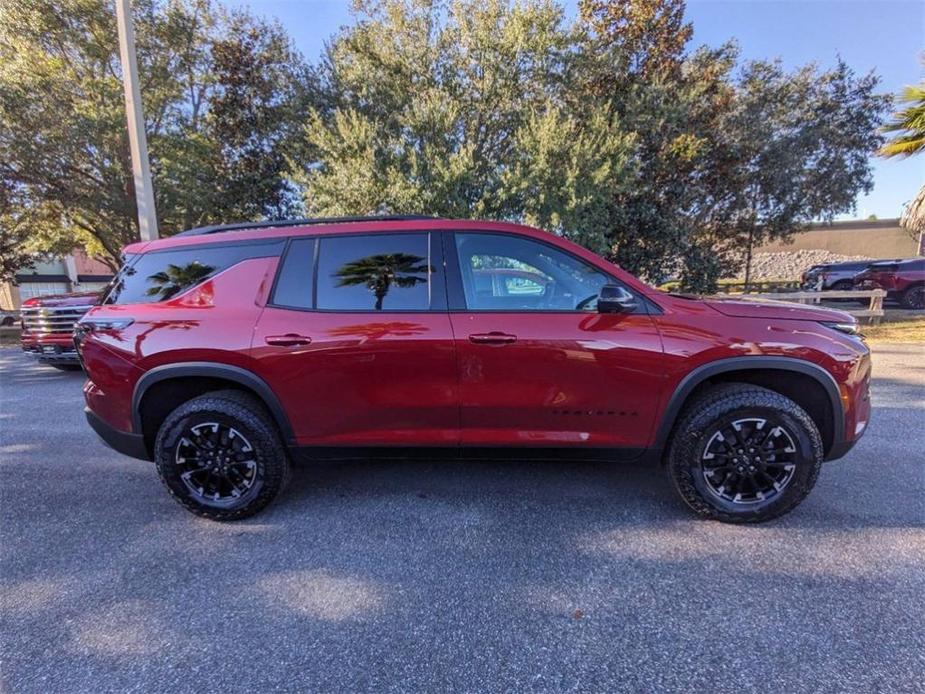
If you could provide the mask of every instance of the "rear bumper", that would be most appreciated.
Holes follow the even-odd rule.
[[[87,406],[84,411],[88,422],[91,427],[107,445],[118,452],[140,460],[151,461],[143,435],[120,431],[106,423],[91,410]]]

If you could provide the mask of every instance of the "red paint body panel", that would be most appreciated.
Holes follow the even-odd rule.
[[[254,337],[253,356],[256,368],[281,400],[300,445],[330,446],[457,445],[459,436],[459,404],[453,338],[448,313],[331,313],[267,307],[260,318]],[[308,345],[278,346],[266,344],[266,336],[280,336],[294,333],[311,339]]]
[[[446,220],[416,220],[275,228],[158,240],[127,247],[130,253],[273,238],[416,230],[493,231],[540,239],[582,259],[614,277],[654,305],[651,313],[433,311],[412,313],[338,312],[286,309],[267,305],[279,258],[245,259],[169,301],[129,305],[102,305],[91,310],[84,320],[132,318],[129,327],[88,331],[82,341],[82,356],[91,379],[84,391],[89,408],[115,430],[132,432],[132,394],[140,376],[157,367],[193,362],[229,365],[245,370],[264,382],[279,402],[295,437],[291,443],[302,446],[499,446],[648,448],[655,445],[673,394],[697,367],[736,357],[785,357],[818,365],[836,381],[843,405],[845,442],[857,439],[869,418],[869,353],[864,343],[821,324],[851,321],[843,312],[802,306],[690,300],[658,292],[591,252],[546,232],[511,224]]]
[[[554,447],[572,445],[643,448],[649,443],[664,383],[661,341],[651,317],[640,314],[557,313],[534,315],[522,313],[472,313],[453,313],[452,318],[460,362],[461,437],[463,445],[482,446],[515,445]],[[500,332],[517,337],[511,344],[471,343],[469,335],[481,335]]]

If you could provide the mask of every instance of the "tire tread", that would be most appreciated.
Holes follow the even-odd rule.
[[[805,499],[817,481],[823,458],[823,445],[820,433],[811,417],[796,403],[779,393],[762,387],[743,383],[729,383],[714,386],[699,395],[685,407],[674,430],[667,454],[667,471],[676,490],[685,503],[701,517],[729,523],[752,523],[770,520],[788,513]],[[801,480],[793,479],[783,495],[780,503],[738,513],[724,511],[705,500],[694,484],[691,471],[698,447],[703,437],[702,430],[712,422],[737,410],[756,407],[771,409],[781,412],[795,419],[809,437],[814,460],[803,464],[809,466],[808,474]]]

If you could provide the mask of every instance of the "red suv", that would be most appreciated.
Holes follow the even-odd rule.
[[[700,299],[661,293],[575,243],[539,230],[507,223],[392,217],[367,219],[307,220],[206,228],[125,248],[125,263],[104,300],[80,321],[75,340],[89,378],[84,387],[89,424],[116,450],[154,463],[169,492],[190,511],[219,521],[246,517],[265,507],[282,490],[291,461],[409,455],[410,450],[468,458],[518,453],[529,458],[635,460],[663,463],[680,496],[701,516],[735,522],[767,520],[795,508],[815,483],[822,461],[842,457],[862,435],[869,421],[870,354],[849,314],[803,305]]]
[[[866,270],[857,275],[854,279],[855,286],[860,289],[871,289],[879,288],[887,290],[887,297],[900,301],[903,306],[910,309],[925,309],[925,258],[903,260],[874,263],[868,266]]]

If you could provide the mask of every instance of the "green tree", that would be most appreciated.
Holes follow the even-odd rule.
[[[925,83],[917,86],[907,86],[899,98],[900,103],[905,104],[883,128],[883,132],[889,134],[888,142],[881,147],[879,154],[884,157],[908,157],[925,151]],[[903,212],[900,223],[914,236],[919,235],[920,252],[923,247],[923,235],[925,235],[925,186],[923,186],[914,199],[907,204]]]
[[[906,106],[898,111],[891,120],[883,126],[882,131],[889,134],[889,139],[879,150],[880,155],[886,157],[906,157],[925,151],[925,83],[920,85],[905,87],[898,101]]]
[[[687,289],[710,290],[719,278],[734,275],[744,255],[748,269],[752,247],[771,237],[786,238],[806,223],[852,209],[856,194],[871,187],[869,156],[880,142],[876,129],[889,101],[875,92],[877,81],[872,75],[857,78],[842,62],[827,72],[811,66],[787,73],[778,63],[739,63],[737,47],[731,43],[714,50],[687,51],[691,27],[683,22],[684,0],[624,0],[616,3],[589,0],[580,4],[584,33],[581,52],[585,59],[581,91],[587,99],[607,99],[634,142],[632,183],[615,191],[611,217],[604,232],[614,261],[654,282],[676,272]]]
[[[283,214],[290,202],[282,160],[289,109],[303,97],[306,71],[281,29],[241,13],[225,13],[207,0],[139,0],[134,3],[138,58],[159,225],[165,235],[197,224]],[[17,191],[22,214],[42,216],[47,223],[33,230],[34,244],[48,250],[80,246],[115,267],[122,245],[137,239],[137,223],[125,118],[114,10],[111,0],[9,0],[0,5],[0,179]]]
[[[20,192],[7,182],[0,179],[0,282],[13,281],[17,272],[41,257],[31,242],[34,228],[47,223],[43,208],[31,209],[24,205]]]
[[[293,161],[305,190],[305,206],[314,213],[336,214],[420,212],[449,216],[535,220],[565,230],[576,220],[597,215],[604,181],[610,188],[621,179],[628,143],[623,133],[603,119],[603,109],[578,115],[566,101],[566,79],[573,59],[571,34],[563,24],[561,7],[544,0],[513,5],[502,0],[458,0],[446,4],[424,0],[386,0],[380,3],[360,3],[354,25],[342,31],[330,44],[320,74],[324,107],[315,109],[305,129],[305,141],[318,149],[317,161]]]
[[[830,221],[836,214],[853,210],[858,193],[871,190],[873,182],[869,157],[883,142],[878,127],[891,99],[876,92],[878,80],[873,74],[859,77],[841,60],[834,69],[822,71],[811,65],[789,73],[777,62],[753,62],[744,66],[730,113],[722,128],[733,140],[734,163],[726,173],[730,189],[730,218],[724,237],[745,249],[745,280],[748,287],[753,248],[770,239],[785,239],[814,220]]]

